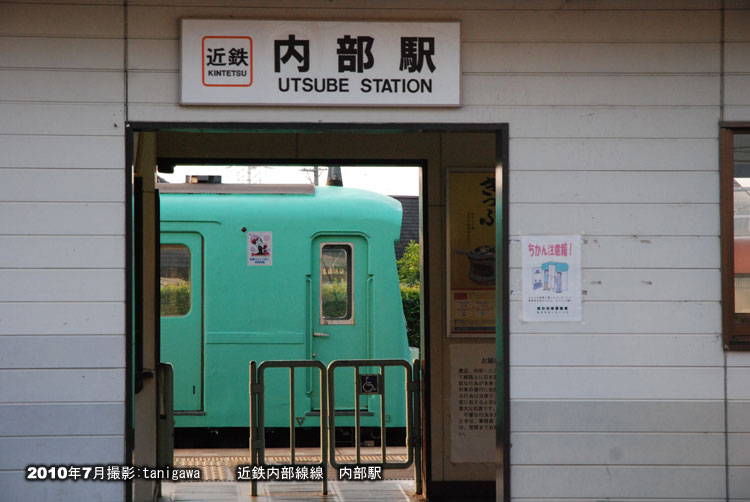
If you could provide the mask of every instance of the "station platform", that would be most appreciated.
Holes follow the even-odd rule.
[[[328,472],[328,495],[323,495],[321,481],[258,481],[258,497],[251,497],[251,481],[237,481],[237,467],[250,464],[248,449],[175,449],[174,468],[199,468],[202,473],[201,482],[179,482],[163,481],[162,486],[162,496],[158,502],[215,502],[254,501],[263,502],[332,501],[355,501],[359,502],[378,501],[407,502],[422,499],[415,495],[414,468],[384,470],[381,481],[360,481],[338,480],[336,470],[329,465]],[[290,465],[289,448],[279,449],[273,448],[265,451],[265,465]],[[319,448],[296,448],[295,461],[300,465],[320,463]],[[363,465],[378,464],[382,457],[380,448],[362,447],[360,459]],[[393,462],[404,462],[407,456],[405,447],[387,447],[387,459]],[[336,448],[337,460],[347,463],[356,461],[354,448]]]

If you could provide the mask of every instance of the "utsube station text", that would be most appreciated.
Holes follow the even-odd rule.
[[[328,93],[346,93],[350,91],[351,83],[349,79],[344,77],[335,78],[287,77],[279,77],[278,82],[278,88],[281,92]],[[359,90],[364,93],[406,93],[415,94],[432,92],[432,79],[394,79],[366,78],[359,81]]]

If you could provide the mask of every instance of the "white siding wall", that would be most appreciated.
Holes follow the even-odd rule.
[[[130,9],[130,114],[135,120],[216,121],[487,122],[510,123],[511,344],[512,496],[515,501],[628,499],[651,500],[678,499],[723,500],[726,495],[724,416],[724,356],[721,344],[719,244],[718,125],[720,118],[720,1],[562,1],[380,2],[376,10],[358,2],[287,1],[248,8],[245,2],[223,1],[220,9],[186,1],[174,6],[141,1]],[[178,18],[182,16],[283,18],[297,6],[293,18],[412,19],[458,19],[462,21],[462,108],[453,110],[391,109],[183,108],[178,107]],[[528,324],[520,322],[520,235],[583,233],[584,322],[573,324]],[[727,119],[750,119],[749,12],[746,3],[734,2],[727,14]],[[749,455],[743,453],[750,428],[750,386],[734,383],[750,379],[750,358],[733,354],[729,382],[736,417],[730,455],[734,477],[729,489],[735,500],[750,499]]]
[[[87,2],[84,6],[72,2],[40,3],[3,3],[0,7],[0,425],[0,497],[4,500],[121,501],[125,491],[120,483],[25,482],[25,467],[30,464],[65,465],[118,465],[124,462],[125,375],[124,284],[124,139],[123,9],[120,2]]]
[[[561,29],[549,31],[548,61],[560,54],[552,68],[541,65],[533,70],[538,81],[569,79],[570,87],[554,86],[538,104],[560,103],[558,108],[541,107],[538,113],[571,114],[567,124],[557,122],[527,132],[511,125],[511,290],[512,493],[515,500],[536,501],[546,499],[600,500],[604,498],[646,500],[685,499],[724,500],[726,493],[724,418],[724,367],[720,333],[719,207],[717,134],[720,115],[720,14],[710,2],[684,2],[680,11],[640,10],[617,12],[558,13]],[[584,322],[577,324],[533,324],[520,321],[520,260],[518,236],[539,233],[579,233],[583,235]],[[596,40],[592,38],[591,25],[603,27]],[[653,2],[648,8],[660,9],[664,3]]]
[[[240,1],[134,0],[128,8],[128,113],[133,121],[278,122],[490,122],[511,124],[511,330],[512,496],[516,501],[630,499],[649,501],[669,499],[725,500],[726,494],[725,456],[730,459],[729,496],[734,500],[750,500],[750,356],[729,353],[726,385],[720,334],[718,152],[721,77],[719,0],[575,0],[382,1],[374,8],[364,2],[315,0]],[[0,485],[31,500],[47,498],[60,484],[22,482],[23,467],[30,462],[72,462],[119,463],[122,459],[124,350],[123,265],[123,11],[117,2],[85,3],[5,3],[0,9],[0,308]],[[331,19],[462,20],[462,108],[456,109],[179,108],[178,25],[179,17],[290,17]],[[584,322],[577,324],[528,324],[520,322],[519,236],[548,233],[583,233]],[[750,8],[744,0],[727,0],[725,120],[750,120]],[[121,498],[119,485],[88,484],[75,487],[107,501]],[[728,392],[729,452],[725,452],[724,392]]]

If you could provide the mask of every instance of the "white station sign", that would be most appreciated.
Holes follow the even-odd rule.
[[[181,19],[181,105],[281,105],[386,106],[460,106],[460,22],[363,22]]]

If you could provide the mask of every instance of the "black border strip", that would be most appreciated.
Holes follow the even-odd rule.
[[[126,126],[125,143],[125,167],[124,171],[125,183],[125,327],[125,348],[126,360],[125,383],[125,443],[123,465],[130,465],[134,448],[133,413],[133,352],[132,347],[133,339],[132,335],[133,325],[133,269],[132,234],[133,230],[132,214],[133,206],[132,201],[133,193],[132,180],[133,150],[133,134],[130,128]],[[132,501],[132,483],[125,483],[125,500]]]
[[[502,170],[502,188],[501,192],[502,202],[502,239],[501,244],[502,262],[501,266],[502,278],[501,286],[503,294],[501,301],[502,313],[502,332],[501,337],[503,353],[502,365],[503,379],[503,417],[496,417],[496,446],[502,448],[503,454],[503,467],[502,492],[504,502],[510,502],[511,485],[510,458],[510,366],[509,362],[510,348],[510,316],[509,247],[510,243],[509,234],[509,127],[506,125],[497,136],[496,153],[496,159]],[[498,342],[496,331],[496,343]]]

